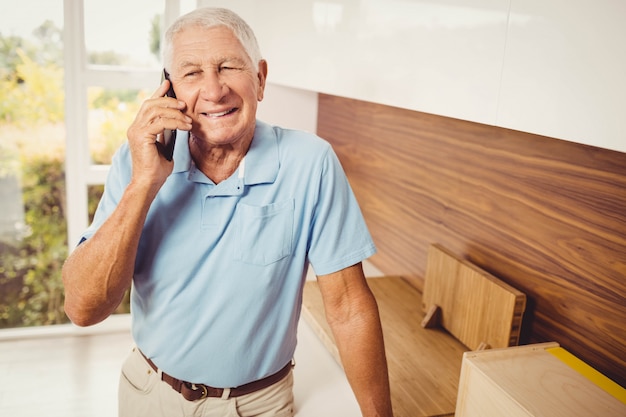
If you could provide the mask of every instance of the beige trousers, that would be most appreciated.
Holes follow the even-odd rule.
[[[253,393],[228,399],[216,398],[208,398],[195,401],[188,401],[165,382],[161,381],[160,374],[154,371],[142,356],[136,347],[130,354],[123,365],[119,385],[119,417],[262,417],[290,417],[294,416],[293,377],[292,372],[276,384]]]

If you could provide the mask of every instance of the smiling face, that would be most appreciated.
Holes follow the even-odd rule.
[[[206,28],[194,26],[177,33],[173,39],[172,65],[170,71],[170,76],[177,98],[185,102],[187,106],[185,113],[193,119],[192,136],[210,146],[240,146],[247,147],[252,139],[255,127],[257,103],[262,100],[267,70],[266,63],[262,60],[258,66],[251,61],[243,47],[231,30],[223,26]]]

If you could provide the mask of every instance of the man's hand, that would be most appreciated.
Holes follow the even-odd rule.
[[[192,119],[183,113],[186,107],[185,102],[169,97],[164,97],[170,86],[170,80],[165,80],[152,96],[143,103],[134,121],[128,129],[127,134],[133,162],[133,183],[148,183],[159,189],[173,169],[173,165],[158,153],[156,143],[158,136],[162,134],[165,129],[173,130],[177,129],[190,131],[192,127]]]

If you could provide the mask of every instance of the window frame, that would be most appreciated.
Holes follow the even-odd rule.
[[[66,138],[65,171],[67,210],[67,228],[69,251],[73,250],[88,225],[88,186],[104,184],[109,170],[109,165],[92,164],[88,139],[88,111],[87,92],[89,88],[94,86],[114,89],[154,89],[160,77],[160,70],[148,70],[115,66],[88,65],[85,43],[84,16],[84,0],[64,0],[64,27],[63,31],[64,45],[64,74]],[[180,0],[164,0],[163,28],[168,27],[180,14]]]

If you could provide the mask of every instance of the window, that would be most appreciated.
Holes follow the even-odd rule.
[[[100,2],[76,0],[25,0],[0,14],[0,150],[0,323],[0,328],[62,323],[68,321],[63,312],[63,289],[60,277],[60,270],[69,250],[75,246],[98,201],[112,154],[125,138],[125,132],[141,101],[155,89],[160,79],[160,54],[158,50],[162,28],[178,16],[182,2],[184,12],[196,6],[192,0],[143,0],[139,1],[115,0]]]

